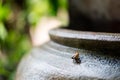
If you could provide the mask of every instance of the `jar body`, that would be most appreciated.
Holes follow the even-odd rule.
[[[19,65],[16,76],[16,80],[120,80],[120,61],[119,57],[115,57],[102,54],[102,52],[90,51],[82,49],[75,48],[69,47],[56,43],[52,41],[49,41],[49,42],[40,47],[34,49],[28,54],[24,57]],[[70,58],[74,55],[75,51],[77,51],[80,53],[79,57],[81,61],[80,65],[72,62],[74,61]]]

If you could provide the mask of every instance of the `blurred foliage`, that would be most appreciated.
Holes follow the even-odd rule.
[[[66,9],[67,7],[66,2],[67,4],[67,0],[27,0],[26,2],[28,6],[27,5],[28,18],[29,22],[34,25],[35,23],[36,25],[36,23],[39,19],[41,17],[44,15],[56,15],[59,8]]]
[[[16,67],[18,64],[23,55],[28,52],[31,48],[32,47],[31,43],[30,30],[30,26],[34,26],[38,23],[39,19],[43,16],[56,16],[59,8],[60,9],[61,8],[66,10],[67,7],[66,2],[67,4],[67,0],[0,0],[0,80],[13,80],[16,68]]]

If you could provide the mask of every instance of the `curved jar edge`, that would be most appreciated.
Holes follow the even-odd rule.
[[[119,51],[120,47],[120,33],[112,33],[96,32],[80,31],[71,30],[67,29],[60,29],[56,28],[58,29],[54,29],[49,32],[51,40],[57,43],[62,44],[66,46],[77,48],[91,50],[100,52],[98,51],[101,51],[105,53],[110,53],[107,55],[111,54],[115,55],[120,56],[120,49]]]

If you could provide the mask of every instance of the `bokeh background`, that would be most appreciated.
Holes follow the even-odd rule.
[[[68,23],[67,4],[67,0],[0,0],[0,80],[14,80],[15,73],[18,65],[21,59],[25,54],[29,53],[30,49],[33,47],[42,45],[44,43],[49,40],[48,33],[49,30],[60,26],[66,26]]]

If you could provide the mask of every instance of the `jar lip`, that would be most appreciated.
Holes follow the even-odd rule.
[[[59,29],[54,29],[49,32],[49,33],[51,40],[57,43],[62,45],[71,47],[76,48],[90,50],[99,51],[103,51],[107,52],[110,51],[110,52],[114,51],[114,53],[120,53],[120,33],[109,33],[93,32],[81,31],[77,31],[65,29],[61,29],[57,28]]]
[[[79,39],[92,40],[102,41],[106,41],[117,42],[115,41],[120,42],[120,33],[114,33],[102,32],[98,32],[84,31],[80,31],[65,29],[59,28],[55,28],[57,29],[54,29],[50,31],[49,30],[49,35],[57,36],[67,38]]]

